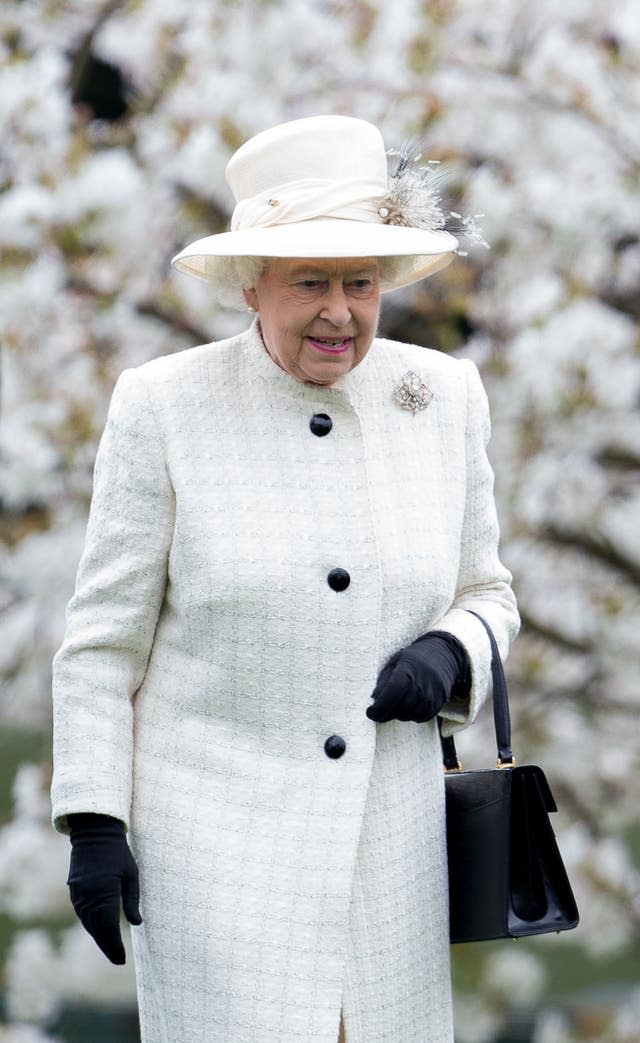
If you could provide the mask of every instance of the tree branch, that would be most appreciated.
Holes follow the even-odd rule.
[[[208,333],[181,316],[164,311],[155,301],[142,301],[133,306],[137,314],[153,318],[167,326],[172,330],[182,335],[186,335],[194,338],[197,344],[205,344],[210,342],[211,338]]]
[[[591,642],[584,641],[561,632],[556,628],[550,625],[536,620],[527,613],[526,609],[519,609],[524,633],[529,632],[535,635],[546,639],[564,649],[586,653],[593,651],[593,646]]]
[[[125,0],[108,0],[98,15],[94,24],[81,40],[74,52],[69,84],[72,97],[76,97],[82,87],[89,61],[92,43],[95,35],[108,18],[124,5]]]
[[[629,448],[622,446],[613,444],[608,446],[603,446],[595,456],[596,461],[602,465],[616,468],[620,470],[631,471],[640,470],[640,454]]]
[[[181,316],[164,310],[154,301],[150,300],[133,303],[132,307],[137,314],[155,319],[177,334],[192,337],[196,343],[201,344],[209,343],[211,339],[208,332]],[[91,285],[88,281],[72,275],[66,280],[65,287],[70,290],[91,296],[99,300],[112,295],[103,295]]]
[[[595,536],[582,532],[572,531],[553,522],[549,522],[539,533],[540,538],[554,543],[572,547],[585,553],[608,565],[612,566],[622,572],[635,584],[640,586],[640,563],[611,542],[608,538],[602,535]]]

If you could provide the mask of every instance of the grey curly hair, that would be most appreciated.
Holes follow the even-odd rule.
[[[273,258],[265,257],[241,256],[228,258],[228,263],[222,268],[218,265],[215,272],[215,277],[211,282],[214,296],[223,306],[245,311],[247,306],[242,293],[242,289],[252,287]],[[378,257],[378,271],[381,284],[394,281],[405,258],[392,256]]]

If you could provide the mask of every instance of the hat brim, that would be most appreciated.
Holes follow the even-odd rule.
[[[380,290],[385,292],[413,283],[446,267],[453,259],[458,246],[457,238],[445,231],[430,231],[411,227],[333,218],[323,218],[300,222],[253,228],[217,234],[199,239],[188,245],[172,259],[171,264],[177,270],[208,282],[215,282],[228,257],[246,256],[324,258],[380,257],[389,256],[406,258],[406,264],[400,264],[398,273],[393,282],[381,283]]]

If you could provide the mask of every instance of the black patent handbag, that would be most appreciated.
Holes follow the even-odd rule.
[[[450,943],[523,937],[572,929],[580,922],[576,903],[548,815],[558,809],[542,767],[531,765],[517,766],[511,750],[511,731],[506,683],[500,655],[492,630],[482,616],[473,612],[486,628],[491,643],[494,721],[498,755],[495,769],[462,771],[453,738],[440,735],[445,773],[447,849],[449,884]]]

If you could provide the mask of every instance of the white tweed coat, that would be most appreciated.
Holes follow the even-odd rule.
[[[51,821],[59,832],[68,832],[67,813],[92,810],[122,819],[140,869],[142,926],[131,927],[143,1043],[336,1043],[342,1005],[347,1043],[452,1043],[443,774],[435,722],[373,722],[364,715],[379,672],[391,654],[431,628],[447,630],[464,642],[474,677],[468,703],[444,706],[445,731],[452,732],[472,722],[489,688],[490,648],[484,627],[465,608],[477,609],[491,623],[503,657],[520,624],[509,572],[499,561],[493,474],[485,451],[490,426],[487,399],[475,364],[436,351],[377,338],[360,364],[329,388],[304,384],[277,366],[263,347],[256,322],[239,336],[167,355],[122,372],[115,386],[95,463],[93,499],[74,593],[67,607],[65,637],[53,660],[54,756]],[[428,407],[414,414],[393,401],[393,388],[413,368],[434,394]],[[333,427],[320,438],[309,425],[315,413],[327,413]],[[334,590],[327,579],[335,567],[349,572],[347,589]],[[324,744],[333,735],[345,741],[343,756],[330,757]]]

